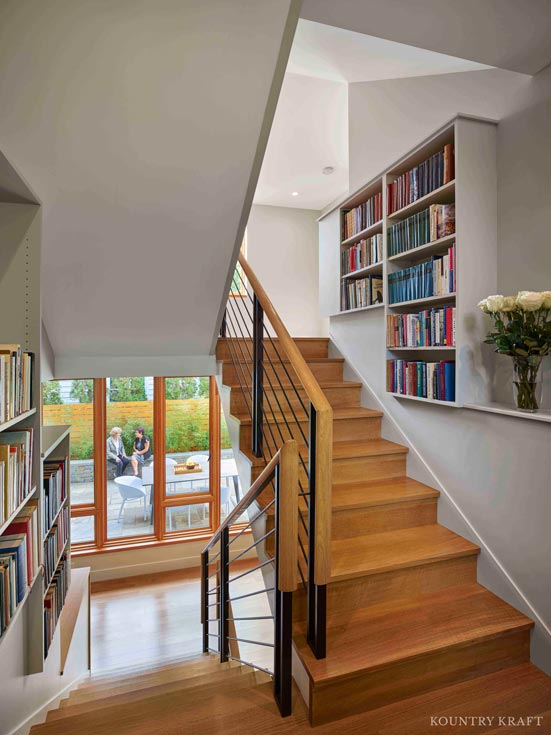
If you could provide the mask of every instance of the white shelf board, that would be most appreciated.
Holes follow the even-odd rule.
[[[425,304],[429,305],[432,304],[443,303],[449,301],[455,301],[456,294],[445,294],[424,298],[392,303],[387,304],[390,309],[414,306],[420,306]]]
[[[15,417],[4,423],[0,424],[0,432],[10,428],[10,427],[14,426],[20,422],[36,413],[36,407]]]
[[[391,214],[386,215],[389,221],[400,220],[418,212],[426,208],[431,204],[436,203],[449,203],[438,201],[442,198],[452,200],[455,193],[455,180],[452,180],[422,197]]]
[[[42,426],[42,450],[41,454],[42,458],[47,458],[70,432],[71,426],[69,425],[61,425],[57,426]]]
[[[434,404],[457,408],[459,405],[456,401],[446,401],[421,397],[387,391],[387,394],[397,398],[401,398],[405,399]]]
[[[426,257],[434,253],[438,253],[446,245],[454,242],[456,238],[456,233],[438,239],[395,255],[388,257],[388,261],[394,263],[402,261],[411,261],[417,259],[417,257],[422,258]]]
[[[381,261],[378,262],[349,273],[345,275],[341,276],[341,280],[352,279],[378,271],[382,274],[383,262]]]
[[[13,512],[9,517],[0,527],[0,535],[4,533],[4,532],[8,527],[15,519],[19,513],[25,506],[30,499],[35,495],[37,488],[35,485],[31,491]]]
[[[532,412],[516,408],[513,404],[509,404],[494,402],[476,404],[464,404],[464,408],[492,413],[540,422],[551,423],[551,409],[541,409],[536,412]]]
[[[369,237],[374,234],[378,234],[380,230],[382,233],[383,220],[379,220],[379,221],[362,230],[356,234],[352,236],[341,242],[341,246],[345,246],[350,245],[362,239]]]
[[[410,347],[395,347],[387,346],[387,350],[392,351],[453,351],[457,350],[455,346],[430,346]]]
[[[348,314],[361,312],[376,309],[384,306],[384,303],[378,303],[376,304],[370,305],[353,309],[346,310],[330,315],[330,317],[334,317],[343,315]]]

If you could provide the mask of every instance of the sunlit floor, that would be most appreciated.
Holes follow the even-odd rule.
[[[202,652],[202,627],[200,623],[200,582],[198,570],[185,570],[138,578],[134,582],[127,580],[103,583],[98,591],[92,593],[92,674],[127,667],[145,668],[173,662]],[[266,616],[271,614],[267,594],[260,594],[235,603],[234,617]],[[238,622],[237,636],[269,643],[273,641],[273,621],[260,620],[252,623]],[[240,654],[243,659],[272,670],[273,666],[273,651],[270,647],[242,644]],[[264,588],[262,573],[257,570],[230,584],[230,595],[234,597]],[[258,559],[250,559],[250,567],[258,563]],[[217,648],[217,639],[212,638],[212,646]]]

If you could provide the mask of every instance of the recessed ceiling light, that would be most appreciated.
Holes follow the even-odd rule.
[[[295,197],[299,195],[299,192],[295,191],[293,193],[292,191],[292,196],[294,196]]]
[[[322,174],[327,175],[329,175],[333,173],[334,171],[334,167],[332,166],[327,166],[322,169]]]

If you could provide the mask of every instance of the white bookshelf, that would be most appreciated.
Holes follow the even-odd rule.
[[[398,400],[412,400],[454,407],[489,401],[488,354],[481,348],[488,328],[476,303],[497,289],[497,210],[496,123],[464,115],[458,115],[346,199],[324,212],[320,220],[320,301],[322,314],[333,317],[349,313],[365,313],[363,318],[385,318],[389,315],[416,313],[429,308],[451,305],[456,307],[456,337],[455,346],[395,347],[383,347],[385,378],[386,385],[386,361],[392,359],[407,359],[431,362],[454,359],[456,370],[454,402],[386,392]],[[341,311],[341,283],[346,279],[360,277],[360,271],[344,276],[341,271],[340,251],[350,244],[378,232],[383,232],[383,263],[362,269],[365,275],[382,273],[384,285],[384,302],[379,310],[369,307],[347,311]],[[389,304],[388,275],[435,256],[445,254],[454,242],[456,249],[456,292]],[[401,175],[442,149],[448,143],[453,144],[455,173],[452,180],[395,212],[388,214],[387,185]],[[395,255],[388,256],[388,228],[431,205],[455,203],[456,217],[455,233]],[[383,191],[383,220],[344,242],[341,237],[341,220],[343,212],[369,199],[377,191]]]

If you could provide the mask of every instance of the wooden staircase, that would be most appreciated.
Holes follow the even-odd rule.
[[[129,669],[87,679],[64,700],[59,708],[48,713],[46,723],[31,728],[31,735],[179,735],[183,733],[200,733],[204,735],[257,735],[260,731],[272,735],[297,735],[309,728],[307,707],[295,689],[292,716],[282,719],[273,698],[273,684],[267,675],[233,663],[220,664],[217,656],[204,655],[178,664],[144,672]],[[449,735],[459,732],[493,735],[510,733],[526,735],[549,735],[550,730],[544,726],[551,721],[551,682],[543,673],[527,662],[454,685],[438,687],[427,693],[319,726],[315,731],[321,735],[426,735],[434,730]],[[431,727],[431,717],[446,717],[451,724],[454,716],[484,717],[484,724],[458,730],[452,724]],[[525,727],[499,726],[499,716],[513,719],[518,723],[520,717],[542,717],[543,726],[532,728],[536,720]]]
[[[513,681],[520,670],[529,672],[547,689],[550,679],[529,664],[529,639],[533,622],[477,583],[477,558],[479,547],[437,523],[438,491],[406,476],[407,447],[380,438],[382,412],[360,407],[361,384],[343,380],[343,360],[328,359],[328,339],[304,338],[294,340],[333,408],[332,563],[328,588],[327,657],[317,661],[306,641],[304,594],[295,592],[294,644],[296,652],[295,675],[308,708],[311,723],[317,725],[420,697],[434,702],[448,687],[465,694],[464,711],[470,714],[473,694],[486,680]],[[222,362],[222,381],[230,390],[230,412],[240,425],[240,449],[251,461],[253,479],[264,468],[264,461],[251,455],[251,422],[227,340],[220,339],[216,355]],[[293,368],[275,363],[268,367],[272,377],[263,384],[268,404],[284,406],[283,393],[288,387],[293,406],[301,404],[287,376]],[[301,440],[297,423],[284,410],[266,411],[264,417],[275,435]],[[505,711],[511,700],[504,696],[500,702]],[[277,349],[277,340],[267,348]]]

